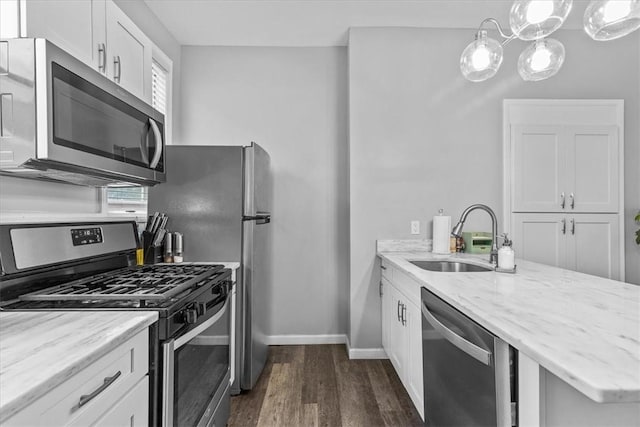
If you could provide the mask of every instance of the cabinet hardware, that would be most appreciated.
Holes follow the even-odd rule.
[[[575,220],[573,219],[570,220],[571,226],[571,234],[574,235],[575,235]]]
[[[397,315],[398,321],[401,321],[401,304],[399,300],[397,302]]]
[[[387,268],[383,265],[381,265],[381,269],[383,270],[387,270]]]
[[[562,234],[566,234],[566,219],[562,219],[561,222],[562,224],[561,228]]]
[[[561,199],[560,204],[561,208],[564,209],[565,207],[565,194],[563,191],[560,196]]]
[[[118,55],[114,57],[114,81],[118,83],[120,83],[121,77],[121,63],[120,56]]]
[[[383,285],[382,281],[380,281],[379,288],[379,294],[382,299],[383,293]]]
[[[113,376],[104,378],[104,383],[91,393],[87,395],[81,395],[76,409],[82,407],[96,397],[113,383],[121,375],[121,371],[117,371]]]
[[[98,68],[100,72],[105,73],[106,69],[106,47],[104,43],[99,43],[98,46]]]
[[[406,305],[404,304],[402,304],[402,324],[403,326],[406,325]]]
[[[571,209],[574,209],[575,205],[575,198],[573,193],[570,193],[569,197],[570,199],[570,205]]]

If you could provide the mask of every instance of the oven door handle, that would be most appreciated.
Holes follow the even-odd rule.
[[[214,315],[203,323],[199,325],[187,333],[175,339],[174,344],[174,349],[178,349],[206,330],[212,325],[222,318],[225,313],[226,312],[229,300],[229,297],[227,297],[224,306]]]

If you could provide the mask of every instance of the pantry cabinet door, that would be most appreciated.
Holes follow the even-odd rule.
[[[105,0],[89,0],[85,1],[71,0],[30,0],[21,4],[25,27],[20,29],[22,36],[28,37],[47,38],[56,45],[90,66],[97,69],[99,64],[99,45],[104,42]]]
[[[565,267],[566,263],[566,235],[568,225],[566,215],[560,214],[512,214],[512,236],[516,257],[535,262],[558,267]]]
[[[512,212],[562,212],[562,184],[564,171],[563,164],[566,150],[562,143],[562,126],[527,125],[516,125],[511,128],[513,185],[512,190]]]
[[[567,196],[567,211],[588,213],[593,212],[613,213],[619,211],[619,184],[620,176],[619,141],[617,128],[613,126],[581,126],[567,128],[567,159],[568,181],[566,186]]]
[[[567,228],[567,268],[584,273],[611,279],[620,280],[620,251],[618,215],[612,214],[577,214],[569,216]]]
[[[107,75],[128,91],[150,103],[151,99],[151,78],[152,44],[150,40],[112,1],[108,0],[106,4],[107,59]]]

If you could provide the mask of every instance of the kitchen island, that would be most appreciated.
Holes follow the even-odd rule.
[[[517,259],[517,274],[489,272],[461,273],[445,273],[422,270],[408,261],[413,260],[448,259],[487,265],[488,255],[476,256],[462,254],[438,255],[395,241],[390,243],[378,242],[378,255],[385,266],[410,286],[410,297],[419,306],[419,289],[423,286],[519,351],[519,409],[520,425],[640,425],[640,287],[624,283]]]
[[[60,397],[56,390],[80,377],[94,366],[101,367],[100,363],[104,360],[107,374],[113,373],[108,369],[120,369],[121,373],[114,379],[112,388],[116,391],[119,386],[137,382],[136,377],[145,373],[148,362],[148,335],[145,330],[159,318],[156,312],[96,311],[38,311],[22,312],[0,312],[0,423],[4,424],[8,420],[8,425],[25,423],[24,415],[35,418],[29,419],[27,423],[57,425],[57,412],[52,418],[46,406],[52,406]],[[124,365],[108,360],[108,356],[135,339],[141,340],[140,352],[136,346],[135,353],[124,347],[122,360]],[[87,378],[67,391],[86,393],[84,389],[91,380]],[[129,364],[132,371],[134,366],[141,372],[127,376],[126,368]],[[72,415],[63,414],[74,417],[82,411],[69,404]],[[101,369],[96,369],[99,384],[104,380]],[[41,413],[29,409],[38,404],[38,409],[45,408]],[[89,404],[81,409],[93,410]],[[21,417],[18,423],[15,417]]]

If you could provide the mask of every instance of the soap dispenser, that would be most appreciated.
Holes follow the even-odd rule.
[[[503,244],[498,251],[498,268],[502,270],[515,270],[515,253],[512,247],[512,241],[508,239],[507,232],[502,235],[504,239]]]

